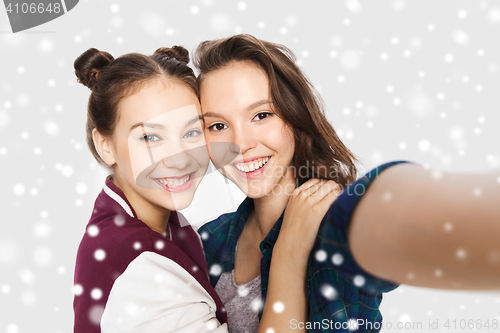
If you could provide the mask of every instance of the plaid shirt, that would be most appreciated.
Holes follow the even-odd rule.
[[[407,162],[397,161],[384,164],[372,170],[363,177],[347,186],[331,207],[322,221],[314,247],[309,258],[307,276],[306,291],[309,304],[309,316],[308,323],[303,323],[313,332],[380,332],[382,317],[379,308],[382,298],[382,293],[395,289],[398,285],[371,275],[358,266],[350,252],[347,240],[347,232],[350,219],[355,207],[372,181],[385,169],[393,165]],[[222,215],[217,219],[202,226],[199,230],[203,241],[206,258],[210,272],[211,284],[215,286],[222,271],[227,272],[234,269],[235,255],[235,247],[244,225],[254,206],[253,200],[247,197],[241,204],[236,212]],[[260,244],[260,249],[263,256],[261,260],[261,281],[263,305],[266,298],[269,276],[269,270],[273,248],[279,234],[283,218],[283,213],[267,236]],[[291,328],[297,328],[292,325],[300,323],[291,323]],[[258,317],[262,316],[262,306]],[[357,330],[352,329],[357,324]]]

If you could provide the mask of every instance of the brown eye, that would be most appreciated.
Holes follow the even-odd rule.
[[[272,115],[272,113],[266,112],[261,112],[257,114],[254,118],[254,120],[262,120]]]
[[[209,130],[214,131],[220,131],[228,127],[224,124],[220,123],[217,123],[212,125],[209,128]]]

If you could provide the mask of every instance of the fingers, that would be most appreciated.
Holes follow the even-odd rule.
[[[330,193],[335,192],[337,196],[341,192],[341,188],[335,181],[329,180],[310,179],[300,187],[295,190],[295,194],[305,199],[309,200],[313,203],[316,203],[322,200],[327,196],[331,199],[334,196]]]
[[[322,180],[316,183],[307,190],[307,193],[311,196],[315,195],[316,196],[323,197],[338,188],[340,188],[338,184],[332,180]]]
[[[341,186],[332,181],[329,181],[320,188],[314,195],[317,198],[313,199],[316,202],[313,206],[314,214],[322,218],[328,211],[332,205],[341,193]]]
[[[320,206],[321,205],[331,206],[333,203],[338,197],[341,194],[342,190],[341,186],[333,182],[333,184],[330,184],[329,188],[327,190],[328,192],[323,196],[319,202]],[[323,187],[327,188],[327,185]]]
[[[303,190],[303,193],[308,196],[311,196],[319,190],[326,182],[325,180],[319,180],[306,189]]]
[[[295,190],[297,190],[297,192],[301,192],[309,189],[313,186],[319,183],[322,180],[315,178],[311,178],[313,179],[310,179],[304,183],[299,187]]]
[[[336,192],[338,195],[341,191],[341,187],[335,182],[331,180],[327,181],[325,181],[325,183],[314,193],[324,197],[332,193],[332,192]]]

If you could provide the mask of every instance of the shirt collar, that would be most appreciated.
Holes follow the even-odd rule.
[[[231,242],[231,250],[232,254],[231,261],[231,267],[228,267],[230,270],[235,268],[234,267],[236,245],[245,223],[254,207],[254,200],[248,197],[239,205],[237,210],[233,216],[233,221],[229,229],[229,234],[232,238]],[[271,251],[279,235],[283,219],[284,213],[283,212],[270,231],[263,241],[259,245],[262,255],[266,254],[266,252]]]

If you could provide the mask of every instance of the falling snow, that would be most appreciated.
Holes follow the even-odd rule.
[[[92,299],[97,300],[101,299],[101,298],[103,294],[101,290],[102,289],[97,288],[93,288],[95,289],[92,289],[90,294]]]
[[[215,264],[210,267],[210,269],[209,274],[213,276],[219,276],[222,272],[222,267],[220,265],[216,264]]]
[[[347,50],[342,53],[340,57],[340,61],[342,65],[345,69],[352,70],[358,68],[360,64],[361,60],[359,55],[357,51],[351,50]]]
[[[322,262],[326,260],[328,256],[328,254],[323,250],[318,250],[315,255],[315,259],[319,262]]]
[[[52,262],[53,256],[52,251],[47,247],[38,247],[40,248],[36,248],[33,252],[33,260],[37,266],[47,266]]]
[[[20,278],[25,284],[30,285],[34,283],[36,279],[34,273],[31,271],[27,269],[24,269],[20,271],[19,276]]]
[[[83,294],[83,289],[82,285],[78,284],[75,284],[73,287],[73,293],[75,296],[79,296]]]
[[[467,257],[467,253],[465,249],[460,248],[460,249],[457,250],[456,253],[457,258],[461,259],[465,259]]]
[[[1,305],[5,316],[0,316],[0,331],[11,333],[31,332],[43,327],[52,332],[66,332],[72,329],[71,307],[64,306],[70,297],[76,247],[82,236],[99,237],[99,228],[87,225],[94,201],[102,187],[107,174],[93,159],[86,146],[85,127],[86,104],[90,91],[76,82],[71,66],[77,55],[89,47],[101,48],[116,57],[131,50],[152,54],[157,47],[178,44],[193,50],[201,40],[226,36],[241,32],[286,45],[298,56],[299,64],[323,96],[327,116],[346,145],[364,164],[382,163],[390,159],[404,159],[430,166],[432,178],[439,182],[444,175],[437,171],[481,171],[500,167],[500,154],[492,143],[499,142],[497,126],[500,122],[496,93],[499,82],[500,55],[495,32],[500,24],[500,7],[494,1],[444,2],[438,6],[429,2],[393,0],[377,6],[366,0],[347,0],[312,6],[306,2],[290,2],[285,11],[270,3],[265,11],[247,0],[228,3],[204,0],[197,2],[176,2],[174,11],[172,1],[134,8],[112,0],[96,11],[94,2],[86,3],[92,19],[77,12],[38,29],[36,34],[0,34],[0,48],[5,59],[0,80],[0,161],[3,173],[2,192],[5,227],[0,235]],[[432,318],[469,318],[498,317],[500,298],[476,293],[452,295],[438,291],[402,286],[384,296],[382,315],[387,322],[425,322]],[[213,197],[222,199],[205,203],[201,194],[188,216],[190,222],[199,224],[236,208],[227,197],[226,187],[217,185]],[[314,259],[325,264],[331,263],[340,270],[352,259],[340,253],[329,254],[320,250],[314,254]],[[461,230],[453,220],[442,220],[435,228],[444,241]],[[464,244],[458,244],[449,252],[459,263],[473,259],[473,251]],[[490,192],[490,187],[471,186],[466,190],[472,200],[482,200]],[[76,284],[72,293],[101,298],[98,291]],[[432,267],[428,273],[437,280],[448,277],[443,267]],[[332,286],[325,285],[319,290],[326,299],[335,299],[337,292]],[[104,308],[95,306],[87,316],[98,324]],[[500,252],[486,253],[492,265],[500,263]],[[211,276],[220,275],[223,267],[216,265],[209,268]],[[125,216],[117,215],[114,219],[116,226],[125,226]],[[95,251],[95,259],[106,262],[106,252]],[[261,299],[251,302],[254,312],[262,309]],[[362,286],[365,282],[360,274],[353,282]],[[419,281],[418,276],[409,271],[408,280]],[[139,252],[143,246],[137,242],[130,245]],[[317,29],[317,22],[324,22],[324,29]],[[208,240],[209,233],[202,233],[202,240]],[[28,321],[20,314],[28,314],[32,320]],[[2,30],[10,30],[5,20]],[[385,193],[384,200],[395,198]],[[500,186],[498,174],[493,180]]]
[[[35,305],[36,301],[37,301],[37,297],[35,293],[31,291],[24,291],[21,295],[21,302],[25,305],[29,307]]]
[[[4,110],[0,109],[0,128],[3,128],[7,126],[9,122],[10,116],[8,112]]]
[[[100,323],[101,318],[104,311],[104,307],[101,305],[94,305],[90,310],[88,316],[91,322],[97,325]],[[101,292],[101,296],[102,298],[102,293],[99,289],[99,292]],[[98,296],[98,293],[97,291],[96,293],[97,295],[94,296]],[[94,288],[93,292],[95,290]]]
[[[24,194],[26,189],[25,190],[25,186],[22,184],[16,184],[13,189],[14,194],[20,196]]]
[[[159,250],[162,250],[164,248],[165,244],[163,241],[159,240],[155,242],[155,248]]]
[[[124,225],[125,223],[125,217],[121,215],[116,215],[114,218],[114,223],[115,225],[120,227]]]
[[[257,312],[258,312],[262,309],[263,305],[263,303],[259,296],[258,298],[253,299],[252,302],[250,304],[252,311]]]
[[[226,15],[222,13],[218,13],[213,16],[210,21],[210,25],[213,31],[217,33],[222,33],[227,31],[231,29],[232,25],[231,21]]]
[[[94,256],[95,260],[99,261],[103,261],[106,257],[106,252],[102,249],[98,249],[94,252]]]
[[[7,327],[7,333],[19,333],[19,329],[17,325],[15,324],[9,324]]]
[[[354,275],[353,283],[358,287],[362,287],[365,283],[365,278],[361,275],[356,275],[355,277]]]
[[[285,307],[285,305],[281,302],[278,301],[273,304],[273,311],[277,313],[282,313],[284,311]]]
[[[321,286],[321,293],[326,299],[330,300],[336,298],[338,294],[335,288],[332,286],[328,284],[326,284]]]
[[[87,228],[87,233],[90,237],[94,237],[98,235],[99,233],[99,229],[96,225],[92,225]]]
[[[332,263],[337,266],[342,264],[343,262],[343,256],[341,254],[337,253],[332,256]]]

